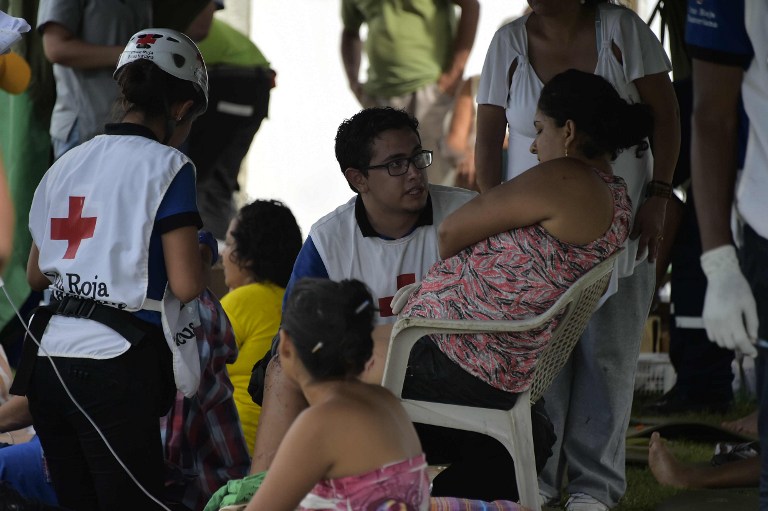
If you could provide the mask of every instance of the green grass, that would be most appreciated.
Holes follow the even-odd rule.
[[[627,468],[627,492],[615,511],[654,511],[661,503],[683,491],[660,485],[655,479],[646,464],[629,464]],[[664,418],[690,422],[701,422],[720,426],[721,422],[740,418],[755,410],[755,402],[740,398],[726,414],[689,413]],[[714,445],[679,440],[668,443],[674,455],[683,462],[708,463],[713,454]],[[659,397],[655,396],[646,397],[636,396],[635,403],[633,407],[635,411],[640,410],[642,405]],[[647,446],[647,440],[634,439],[630,444],[637,445],[641,444]],[[754,489],[733,490],[739,492],[756,492]],[[639,412],[632,416],[643,416]]]
[[[623,498],[614,511],[655,511],[661,503],[685,491],[660,485],[655,479],[647,465],[647,448],[642,463],[629,461],[626,470],[627,490]],[[756,409],[756,402],[740,397],[726,414],[701,413],[690,413],[653,418],[639,412],[644,405],[658,399],[659,395],[647,396],[636,395],[633,404],[633,418],[673,420],[684,422],[700,422],[718,426],[724,421],[734,420],[746,416]],[[682,462],[691,463],[708,464],[714,452],[714,444],[677,440],[668,444],[673,454]],[[628,440],[628,446],[634,446],[638,451],[647,447],[649,438],[634,438]],[[757,489],[733,489],[735,493],[756,493]],[[565,504],[568,495],[564,495],[561,506]],[[554,510],[559,508],[545,508]]]
[[[662,502],[681,492],[680,490],[658,484],[647,465],[632,464],[627,466],[627,492],[615,511],[652,511]],[[684,462],[707,463],[713,454],[713,446],[694,442],[675,441],[670,443],[671,450],[679,460]]]

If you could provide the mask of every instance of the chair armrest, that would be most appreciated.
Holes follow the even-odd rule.
[[[623,251],[623,247],[585,274],[573,285],[545,312],[537,316],[520,320],[461,320],[409,317],[398,319],[392,331],[382,384],[400,398],[407,368],[408,359],[413,346],[421,337],[431,334],[463,334],[513,332],[527,331],[540,327],[553,319],[563,311],[573,311],[568,306],[575,300],[580,299],[584,289],[594,284],[600,285],[604,293],[605,285],[600,282],[606,279],[612,270],[615,259]]]
[[[552,307],[541,315],[526,320],[451,320],[415,317],[402,318],[397,321],[392,331],[387,359],[385,364],[382,384],[400,398],[410,353],[414,344],[422,337],[429,334],[445,334],[458,333],[462,334],[512,332],[527,331],[543,325],[561,311],[563,305],[558,301],[559,307]]]

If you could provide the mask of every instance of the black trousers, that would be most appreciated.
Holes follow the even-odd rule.
[[[433,481],[432,496],[449,496],[485,500],[518,500],[518,493],[515,482],[514,464],[511,456],[503,445],[495,439],[478,433],[421,424],[416,424],[416,429],[429,464],[451,463],[449,467],[439,474]],[[431,340],[423,338],[415,344],[410,356],[403,391],[404,398],[508,410],[515,404],[518,395],[499,390],[468,373],[443,354]],[[554,430],[540,399],[531,409],[532,429],[537,470],[541,471],[546,461],[552,454],[551,448],[555,441]]]
[[[702,404],[726,402],[733,398],[731,385],[733,378],[731,366],[734,356],[733,351],[723,349],[709,340],[703,328],[678,328],[673,317],[670,329],[670,360],[677,374],[677,380],[674,390],[677,397],[685,401]],[[696,216],[693,190],[689,186],[687,199],[671,251],[671,298],[675,316],[699,318],[702,313],[707,282],[700,265],[701,247],[700,232]],[[681,131],[681,143],[680,154],[674,174],[673,185],[680,185],[690,177],[690,142],[693,89],[691,79],[677,80],[673,83],[680,107]]]
[[[670,359],[677,374],[675,389],[681,399],[697,403],[727,402],[733,399],[732,385],[733,373],[731,365],[734,358],[734,352],[720,347],[708,339],[706,332],[703,328],[678,328],[673,317],[670,332]],[[674,306],[674,316],[701,317],[707,282],[700,265],[701,248],[699,230],[695,215],[693,194],[691,193],[685,207],[679,230],[674,242],[672,254],[671,293],[671,300]]]
[[[239,190],[238,179],[241,165],[262,122],[267,117],[272,77],[269,70],[261,68],[244,68],[228,66],[212,66],[208,71],[210,93],[208,110],[193,125],[184,150],[195,164],[197,172],[198,207],[206,229],[210,231],[219,239],[225,239],[230,220],[236,213],[233,200],[233,193]]]
[[[73,395],[102,431],[116,453],[138,481],[156,498],[161,495],[164,481],[164,460],[158,418],[168,411],[175,393],[169,351],[162,337],[149,336],[120,356],[113,359],[102,360],[53,357],[56,367]],[[35,427],[42,444],[60,505],[73,511],[126,511],[160,509],[136,485],[117,462],[93,427],[71,401],[46,357],[38,357],[27,394]]]

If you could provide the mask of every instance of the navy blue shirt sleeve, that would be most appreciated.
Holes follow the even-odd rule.
[[[284,308],[287,299],[295,283],[300,279],[306,277],[325,278],[329,278],[328,272],[316,247],[311,237],[308,237],[301,249],[294,264],[293,270],[285,291],[283,303]]]
[[[199,229],[202,225],[196,202],[196,192],[195,173],[193,165],[188,163],[179,171],[171,183],[162,200],[155,217],[155,229],[162,234],[178,228],[193,225]]]
[[[688,0],[688,6],[686,22],[686,40],[690,56],[694,59],[721,65],[747,68],[752,60],[754,53],[745,25],[745,13],[744,0]],[[748,128],[748,118],[739,100],[738,163],[741,168],[745,157]]]
[[[724,65],[740,66],[746,68],[753,57],[753,50],[745,26],[744,18],[745,14],[744,5],[744,0],[688,0],[688,5],[686,23],[686,39],[691,57],[697,59]]]
[[[161,235],[181,227],[194,226],[199,229],[202,225],[196,202],[196,195],[195,174],[193,165],[188,163],[177,173],[165,194],[157,211],[153,230],[150,237],[148,267],[149,276],[147,294],[148,298],[158,300],[162,299],[167,282],[167,274],[162,246]],[[151,311],[137,311],[136,315],[144,320],[159,324],[159,314]]]

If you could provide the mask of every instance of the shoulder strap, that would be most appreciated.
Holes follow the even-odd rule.
[[[595,10],[595,17],[596,39],[598,55],[601,50],[602,46],[602,24],[600,11],[600,7],[596,5]]]

